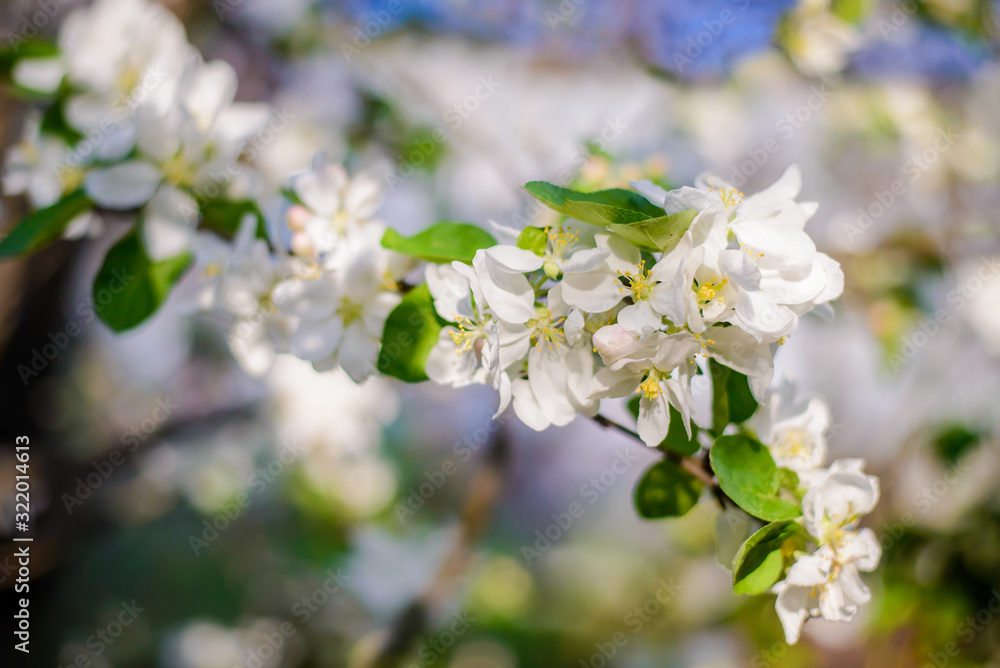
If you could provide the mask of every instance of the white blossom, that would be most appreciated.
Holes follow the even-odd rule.
[[[818,397],[803,399],[796,396],[796,388],[791,382],[785,381],[769,394],[751,421],[760,440],[767,445],[777,465],[799,472],[816,469],[822,466],[826,459],[827,447],[826,435],[830,425],[830,412],[826,404]]]
[[[812,555],[800,555],[790,568],[785,579],[773,588],[777,594],[776,609],[790,644],[797,642],[803,624],[809,617],[821,617],[830,621],[851,621],[859,606],[870,601],[870,592],[861,579],[858,571],[872,571],[877,567],[882,552],[872,529],[856,530],[861,517],[874,509],[879,497],[879,483],[876,477],[864,474],[862,460],[837,460],[827,470],[810,471],[800,475],[808,490],[802,500],[803,524],[810,535],[818,541],[819,547]]]

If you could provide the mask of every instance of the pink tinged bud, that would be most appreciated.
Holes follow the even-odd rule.
[[[313,215],[302,205],[294,205],[288,210],[287,217],[287,223],[289,228],[295,232],[301,232],[305,230],[307,224]]]
[[[594,346],[602,357],[606,359],[615,359],[625,347],[633,343],[637,338],[618,324],[614,324],[603,327],[596,332],[593,338]]]
[[[315,248],[307,234],[303,232],[297,232],[292,235],[290,245],[293,253],[300,256],[311,256],[315,255]]]

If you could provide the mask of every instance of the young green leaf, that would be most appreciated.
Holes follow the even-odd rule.
[[[50,206],[33,212],[0,241],[0,259],[37,252],[60,239],[68,224],[76,217],[92,208],[93,204],[82,190],[77,190]]]
[[[742,423],[751,417],[757,411],[758,403],[752,393],[747,376],[736,371],[732,371],[729,376],[727,384],[727,390],[729,409],[729,421],[735,423]]]
[[[740,423],[750,418],[757,409],[758,404],[750,389],[749,380],[745,375],[731,369],[711,358],[710,363],[710,370],[713,382],[713,413],[712,428],[715,435],[720,435],[729,423]]]
[[[147,255],[136,227],[110,249],[95,279],[93,286],[94,307],[100,317],[113,331],[120,332],[133,328],[143,322],[156,311],[193,260],[192,253],[186,253],[161,261],[154,261]]]
[[[378,361],[378,369],[382,374],[394,377],[407,382],[419,382],[428,379],[425,370],[426,362],[431,350],[438,341],[440,331],[446,322],[437,315],[433,305],[433,299],[426,285],[420,285],[406,294],[401,301],[389,315],[386,321]]]
[[[256,203],[250,200],[243,200],[235,201],[219,199],[212,199],[201,202],[199,206],[202,226],[212,230],[225,238],[232,239],[238,231],[244,217],[248,214],[254,215],[257,220],[256,238],[268,240],[264,218]]]
[[[477,250],[494,246],[497,242],[487,231],[473,224],[445,221],[436,224],[411,237],[404,237],[391,228],[387,229],[381,241],[383,247],[403,254],[436,263],[447,263],[455,260],[470,264]]]
[[[660,216],[627,224],[612,224],[608,226],[608,230],[624,238],[639,248],[651,252],[668,252],[674,248],[688,229],[697,214],[697,210],[689,209],[673,214]]]
[[[521,249],[528,250],[539,256],[543,255],[547,247],[548,234],[545,229],[531,226],[526,226],[521,231],[516,241],[516,246]]]
[[[769,523],[749,537],[740,548],[734,560],[733,577],[734,592],[738,594],[753,595],[767,592],[783,575],[787,561],[795,550],[801,550],[805,545],[808,534],[800,524],[791,520],[782,520]]]
[[[709,359],[709,366],[712,382],[713,393],[712,404],[712,431],[715,436],[720,436],[730,421],[729,416],[730,410],[729,406],[728,383],[732,370],[714,359]]]
[[[701,482],[669,460],[663,460],[646,471],[636,486],[635,495],[635,503],[640,516],[649,519],[680,516],[685,514],[698,502],[703,486]]]
[[[624,225],[663,216],[665,212],[637,193],[622,189],[612,189],[589,193],[585,193],[564,188],[547,182],[536,181],[527,183],[523,188],[548,207],[574,219],[602,227],[617,224]]]
[[[777,467],[766,446],[755,440],[743,435],[727,435],[717,438],[710,451],[711,463],[722,489],[736,504],[754,516],[767,521],[796,518],[802,514],[799,505],[778,496],[781,482]]]

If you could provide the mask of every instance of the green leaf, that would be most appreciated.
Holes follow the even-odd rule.
[[[729,396],[727,390],[728,382],[732,369],[718,362],[714,358],[709,360],[709,366],[712,379],[713,394],[712,405],[712,433],[717,436],[721,435],[729,423]]]
[[[305,206],[304,203],[296,191],[289,187],[282,187],[280,190],[282,196],[294,205]]]
[[[640,249],[652,252],[668,252],[674,248],[687,230],[698,212],[692,208],[677,213],[666,215],[626,224],[612,224],[608,226],[608,230],[624,238]]]
[[[958,423],[953,423],[940,428],[934,437],[933,444],[934,451],[943,462],[949,465],[955,465],[966,453],[979,444],[984,437],[984,433],[978,430],[971,429]]]
[[[428,378],[425,372],[426,362],[432,348],[437,344],[440,331],[447,323],[437,315],[433,305],[433,299],[426,285],[422,284],[408,292],[386,319],[378,361],[378,369],[382,374],[394,377],[407,382],[420,382]]]
[[[548,234],[545,229],[531,226],[526,226],[520,233],[516,241],[516,246],[521,249],[528,250],[539,256],[544,255],[547,245]]]
[[[68,224],[77,216],[91,209],[93,204],[81,189],[66,196],[51,206],[33,212],[0,241],[0,259],[37,252],[60,239]]]
[[[487,231],[473,224],[446,221],[437,223],[413,236],[405,238],[393,229],[387,229],[381,241],[383,247],[403,254],[436,263],[447,263],[455,260],[470,264],[477,250],[494,246],[498,243]]]
[[[12,32],[9,40],[10,46],[0,50],[0,76],[9,77],[13,68],[19,60],[27,58],[47,58],[56,56],[58,52],[57,45],[45,39],[39,38],[32,39],[16,38]]]
[[[110,249],[95,279],[93,286],[94,307],[100,317],[113,331],[120,332],[133,328],[143,322],[157,310],[193,260],[192,253],[186,253],[160,261],[154,261],[146,253],[136,227]]]
[[[735,423],[741,423],[747,420],[757,411],[758,403],[752,393],[747,376],[734,370],[729,376],[727,384],[727,394],[729,398],[729,421]]]
[[[795,551],[803,549],[808,535],[805,530],[799,523],[788,519],[767,524],[747,539],[740,548],[734,560],[733,577],[733,589],[736,594],[754,595],[767,592],[784,574],[786,563]]]
[[[687,455],[696,454],[701,448],[698,438],[699,427],[691,420],[691,437],[688,438],[681,414],[674,407],[670,405],[670,423],[667,435],[657,448],[661,450],[665,449]],[[626,405],[634,418],[638,419],[640,396],[633,396]]]
[[[682,516],[686,513],[698,502],[703,486],[701,482],[669,460],[663,460],[646,471],[636,486],[635,495],[635,502],[639,515],[644,518],[651,519]]]
[[[726,435],[716,439],[710,451],[711,463],[722,489],[736,504],[754,516],[767,521],[796,518],[802,514],[799,504],[778,497],[781,481],[777,467],[766,446],[746,435]]]
[[[713,381],[713,409],[712,430],[717,435],[721,435],[728,423],[741,423],[747,420],[756,412],[758,404],[751,391],[748,378],[743,374],[733,370],[718,362],[714,359],[710,359],[710,369]]]
[[[786,467],[781,467],[776,471],[778,472],[779,488],[787,489],[794,492],[798,489],[800,482],[797,473]]]
[[[654,205],[637,193],[622,189],[612,189],[589,193],[585,193],[564,188],[542,181],[527,182],[524,189],[548,207],[574,219],[602,227],[617,224],[625,225],[664,215],[664,211]]]
[[[63,104],[61,101],[50,105],[45,111],[42,116],[40,124],[40,130],[44,133],[48,133],[56,135],[62,138],[67,144],[74,145],[82,139],[84,135],[70,125],[66,119],[64,113]]]
[[[248,214],[254,215],[257,220],[256,238],[268,240],[266,227],[263,216],[255,202],[251,200],[243,200],[235,201],[220,199],[212,199],[200,202],[201,225],[218,233],[226,238],[231,239],[236,235],[244,217]]]

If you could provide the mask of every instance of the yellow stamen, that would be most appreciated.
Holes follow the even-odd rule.
[[[457,331],[451,331],[449,334],[456,346],[456,354],[460,354],[472,350],[476,340],[483,334],[471,319],[454,313],[452,317],[455,322],[457,327]]]
[[[628,284],[627,288],[631,291],[632,295],[634,301],[646,300],[657,282],[651,279],[651,270],[645,270],[645,260],[642,260],[638,266],[636,272],[627,271],[625,272],[618,271],[618,275],[624,277]],[[624,292],[626,288],[624,286],[619,290]]]
[[[701,304],[707,304],[716,299],[721,303],[724,303],[723,299],[717,296],[722,290],[723,287],[728,283],[728,279],[721,279],[717,276],[706,282],[699,284],[696,289],[696,293]]]
[[[637,393],[639,393],[645,398],[649,400],[653,400],[662,394],[663,390],[660,384],[659,374],[654,371],[638,386]]]

